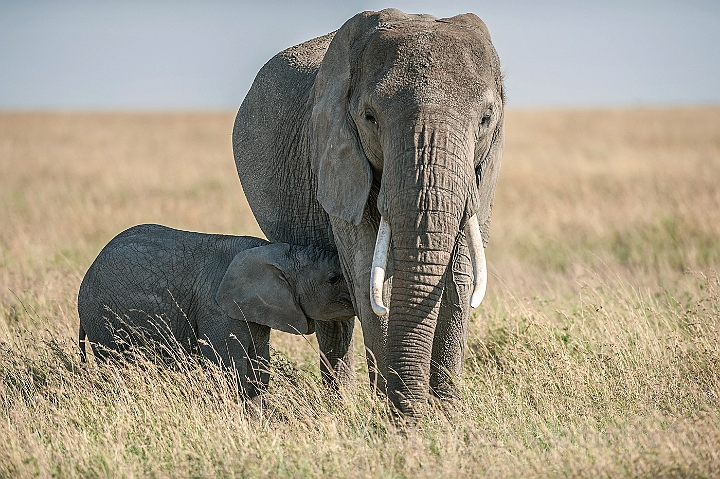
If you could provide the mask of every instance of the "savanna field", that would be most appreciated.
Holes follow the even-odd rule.
[[[246,413],[229,377],[193,358],[167,366],[142,362],[126,367],[79,361],[76,298],[82,276],[102,247],[117,233],[134,224],[149,222],[204,232],[261,235],[242,194],[232,157],[231,132],[235,113],[0,113],[0,477],[494,477],[720,477],[720,107],[581,111],[507,111],[506,144],[487,254],[490,276],[487,298],[473,314],[460,401],[437,408],[414,427],[399,427],[383,400],[369,392],[359,324],[355,339],[357,387],[340,397],[326,392],[321,385],[315,338],[272,332],[272,376],[266,409],[259,417]]]

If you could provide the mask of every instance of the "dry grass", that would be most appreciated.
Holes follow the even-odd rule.
[[[147,363],[128,368],[79,363],[76,351],[76,295],[82,275],[102,246],[116,233],[136,223],[155,222],[197,231],[260,234],[242,197],[230,150],[233,114],[0,114],[0,477],[145,477],[559,477],[720,477],[720,188],[720,108],[692,108],[618,111],[510,111],[507,116],[507,142],[488,254],[492,276],[488,298],[473,318],[461,402],[430,415],[416,429],[397,429],[389,419],[385,405],[361,386],[344,400],[326,394],[319,382],[314,340],[274,333],[274,374],[266,412],[260,420],[248,417],[222,373],[189,360],[168,369]],[[362,381],[361,338],[357,338],[357,361]]]

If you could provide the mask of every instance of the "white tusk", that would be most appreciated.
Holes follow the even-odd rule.
[[[371,272],[371,284],[370,299],[372,308],[376,315],[380,316],[384,316],[388,314],[389,310],[383,303],[382,295],[385,276],[385,270],[387,263],[387,257],[390,241],[391,234],[390,225],[383,216],[381,219],[376,241]]]
[[[473,291],[470,302],[472,308],[479,306],[483,299],[487,288],[487,267],[481,233],[479,227],[477,215],[473,215],[467,222],[465,226],[465,232],[468,242],[471,261],[472,262],[475,281]]]

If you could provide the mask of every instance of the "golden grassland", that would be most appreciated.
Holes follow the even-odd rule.
[[[720,477],[720,107],[590,111],[508,111],[506,146],[487,255],[491,274],[488,296],[473,315],[460,401],[435,410],[413,428],[401,428],[392,421],[385,403],[366,388],[360,328],[356,328],[358,387],[341,398],[327,393],[320,384],[315,338],[273,333],[273,375],[266,409],[259,418],[247,415],[224,374],[191,358],[168,367],[142,362],[128,368],[78,361],[76,295],[83,274],[103,245],[121,230],[138,223],[154,222],[188,230],[261,235],[245,202],[233,164],[231,148],[232,113],[0,113],[0,477],[570,477]]]

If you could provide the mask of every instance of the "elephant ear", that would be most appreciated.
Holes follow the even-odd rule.
[[[230,317],[237,320],[259,324],[282,331],[295,334],[308,334],[314,331],[314,323],[306,317],[297,301],[293,287],[285,276],[282,264],[287,263],[282,259],[288,257],[290,245],[283,243],[273,243],[268,245],[248,249],[237,254],[226,271],[216,294],[216,300],[222,311]]]
[[[350,58],[353,45],[366,34],[372,31],[383,22],[406,15],[397,10],[389,9],[378,12],[364,12],[356,15],[345,23],[335,34],[325,54],[313,86],[311,123],[312,127],[311,152],[311,166],[317,178],[317,199],[327,213],[357,225],[362,218],[372,182],[372,171],[361,147],[356,128],[347,110],[350,87]]]
[[[489,151],[475,170],[477,190],[471,192],[466,207],[463,223],[473,214],[477,214],[484,246],[488,244],[491,217],[494,200],[495,190],[499,174],[504,144],[504,114],[501,110],[501,115],[493,132]],[[471,13],[467,13],[448,18],[443,18],[438,21],[466,28],[480,34],[491,44],[491,36],[485,23],[478,17]],[[504,105],[505,97],[502,76],[499,72],[499,62],[493,50],[494,62],[498,67],[497,82],[501,109]]]
[[[489,238],[490,222],[494,200],[495,190],[498,179],[501,163],[504,144],[504,114],[500,119],[494,131],[491,146],[485,158],[476,168],[476,177],[478,189],[478,199],[476,211],[484,245],[486,248]]]

